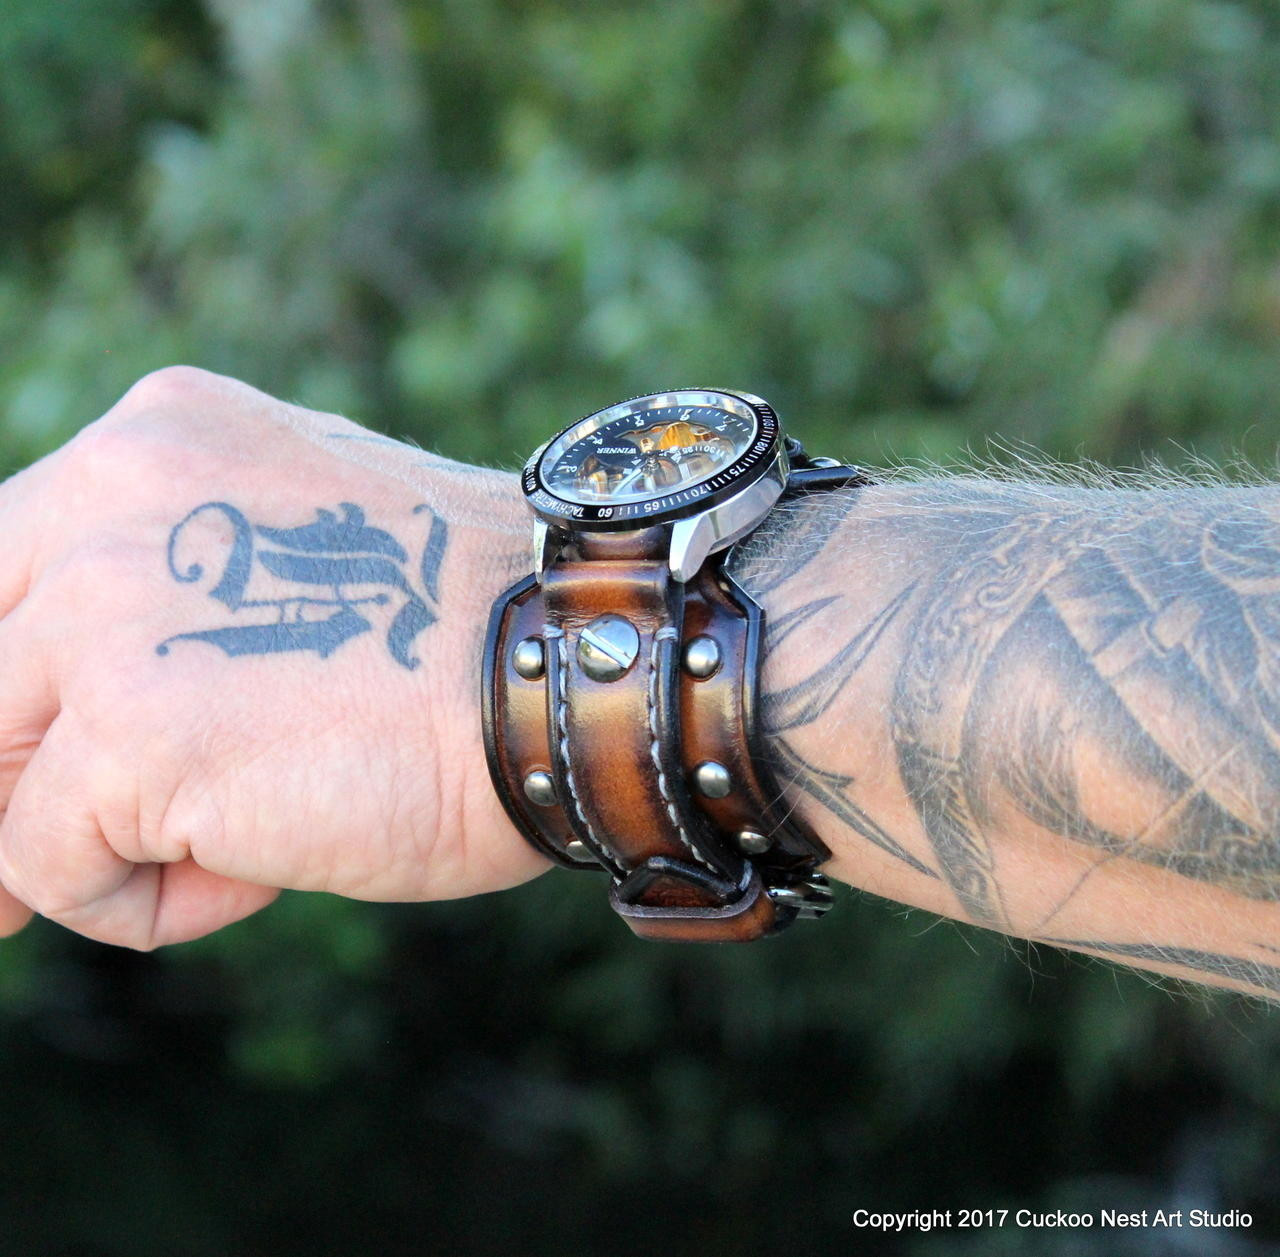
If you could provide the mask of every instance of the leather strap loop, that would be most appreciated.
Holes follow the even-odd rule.
[[[557,562],[544,573],[542,593],[546,624],[548,723],[553,732],[556,793],[578,837],[615,875],[622,876],[654,855],[693,861],[715,874],[738,873],[711,837],[707,825],[690,804],[679,757],[679,719],[675,661],[684,605],[684,589],[662,560],[605,560]],[[581,641],[601,615],[619,616],[636,631],[635,655],[623,675],[609,681],[592,678],[579,658]]]
[[[743,877],[728,902],[704,906],[667,901],[655,907],[623,898],[625,883],[610,888],[610,904],[638,936],[659,941],[685,942],[712,941],[752,941],[773,932],[794,918],[794,913],[779,915],[756,869],[749,864],[744,866]]]

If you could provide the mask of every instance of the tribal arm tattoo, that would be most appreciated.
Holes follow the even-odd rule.
[[[950,894],[955,914],[992,928],[1280,996],[1278,956],[1262,939],[1280,942],[1280,523],[1280,493],[1270,488],[1181,487],[1113,490],[955,478],[887,486],[795,504],[739,548],[734,574],[766,606],[769,650],[785,660],[802,638],[812,664],[802,676],[764,688],[763,723],[781,775],[814,805],[820,832],[834,824]],[[1190,893],[1220,922],[1237,904],[1250,923],[1231,936],[1242,954],[1226,954],[1199,925],[1179,938],[1146,937],[1132,923],[1147,916],[1143,895],[1166,899]],[[896,778],[892,790],[860,769],[860,753],[837,733],[869,702],[878,707]],[[1080,909],[1103,884],[1133,895],[1133,915],[1091,939],[1080,931]],[[1046,876],[1028,893],[1027,862],[1044,852]]]

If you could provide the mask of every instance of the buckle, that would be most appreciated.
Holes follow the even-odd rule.
[[[813,873],[803,881],[792,884],[767,887],[767,894],[777,907],[793,909],[799,918],[816,919],[824,914],[834,906],[834,897],[828,878],[820,873]]]

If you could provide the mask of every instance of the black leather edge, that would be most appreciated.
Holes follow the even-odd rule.
[[[698,854],[720,874],[736,881],[743,875],[744,858],[716,837],[716,832],[703,812],[696,806],[686,783],[681,753],[683,741],[679,715],[680,655],[680,632],[684,612],[681,604],[679,615],[674,614],[669,622],[676,630],[676,635],[660,641],[657,654],[656,721],[658,727],[659,767],[664,775],[670,801]],[[684,587],[673,581],[678,597],[683,601]]]
[[[579,869],[596,867],[573,860],[548,843],[526,818],[521,804],[512,796],[498,762],[496,705],[498,692],[498,645],[506,612],[511,603],[537,585],[536,577],[531,573],[510,586],[495,602],[490,613],[483,654],[481,707],[484,743],[490,776],[499,799],[516,828],[534,848],[563,867]]]
[[[568,823],[578,839],[599,861],[599,865],[586,865],[575,862],[570,867],[590,870],[597,868],[610,872],[615,878],[624,877],[628,870],[595,840],[573,803],[574,793],[569,787],[568,778],[573,766],[567,763],[561,749],[560,732],[555,716],[555,696],[558,691],[561,662],[558,647],[553,650],[551,641],[545,639],[545,675],[546,723],[548,728],[552,773],[557,795]]]
[[[690,863],[655,855],[633,870],[616,886],[616,898],[623,903],[639,906],[645,894],[656,881],[670,879],[686,883],[700,892],[717,899],[721,905],[736,903],[745,891],[749,880],[749,872],[744,866],[734,879],[718,877],[706,870]],[[648,915],[670,915],[673,910],[669,908],[648,908]]]
[[[814,831],[786,805],[784,793],[777,781],[773,763],[766,749],[759,719],[759,691],[765,639],[765,611],[726,568],[720,574],[724,591],[740,608],[747,620],[743,697],[744,723],[748,731],[748,751],[764,796],[773,802],[764,818],[775,841],[775,847],[752,861],[762,868],[770,868],[784,874],[802,874],[830,857],[831,852]],[[784,862],[778,859],[778,845],[791,858]]]

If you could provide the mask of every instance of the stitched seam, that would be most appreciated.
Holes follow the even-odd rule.
[[[547,625],[544,629],[544,638],[556,638],[558,664],[557,671],[557,687],[553,696],[559,747],[565,783],[574,811],[585,829],[592,843],[617,865],[625,869],[626,865],[608,845],[601,840],[583,811],[575,785],[569,755],[567,717],[567,689],[568,655],[566,638],[563,630]]]
[[[650,752],[657,774],[659,792],[666,805],[668,815],[684,845],[699,863],[712,872],[717,871],[694,845],[683,824],[670,793],[661,760],[659,736],[657,726],[657,705],[658,655],[662,639],[674,639],[677,635],[674,626],[665,626],[656,633],[653,640],[650,659],[650,674],[647,695],[648,724],[652,736]]]

